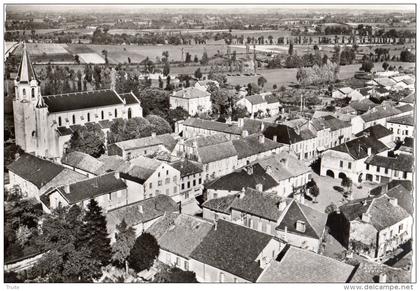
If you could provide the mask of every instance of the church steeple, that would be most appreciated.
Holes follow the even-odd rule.
[[[38,82],[38,80],[36,76],[35,71],[30,60],[29,55],[27,51],[25,43],[23,43],[23,51],[21,63],[19,68],[18,73],[16,80],[17,81],[21,83],[29,83],[34,80]]]

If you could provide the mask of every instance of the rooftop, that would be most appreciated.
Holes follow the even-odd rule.
[[[388,149],[384,144],[375,138],[371,137],[362,136],[339,145],[330,149],[332,151],[338,151],[346,153],[350,155],[353,159],[357,160],[368,157],[368,149],[371,148],[371,153],[376,154],[384,151]]]
[[[238,156],[238,159],[241,159],[252,156],[279,148],[283,147],[284,145],[274,141],[266,138],[261,134],[255,134],[248,136],[244,138],[240,138],[232,141],[233,145],[234,146]]]
[[[103,168],[104,164],[93,157],[89,155],[82,152],[76,151],[65,154],[62,158],[61,163],[67,165],[90,173],[95,174],[101,173],[101,169]]]
[[[367,128],[360,132],[355,135],[357,137],[366,136],[370,136],[376,139],[380,139],[382,138],[393,134],[393,132],[389,129],[380,124],[377,124]]]
[[[366,122],[368,122],[384,118],[387,118],[401,113],[401,111],[392,106],[388,105],[381,105],[374,107],[365,113],[359,116]]]
[[[242,133],[242,129],[241,129],[235,124],[230,124],[209,120],[205,120],[197,118],[190,118],[186,120],[185,120],[183,124],[184,126],[188,126],[197,128],[201,128],[214,131],[220,132],[237,135],[241,135]]]
[[[392,157],[383,156],[377,155],[369,157],[365,162],[365,163],[370,165],[375,166],[383,167],[387,169],[391,169],[399,171],[408,172],[412,172],[413,170],[414,162],[414,158],[412,155],[408,154],[399,154],[398,156]]]
[[[178,91],[173,93],[172,96],[175,97],[186,99],[190,99],[206,97],[210,96],[210,93],[202,90],[200,90],[194,87],[187,87],[189,88],[184,88]]]
[[[312,119],[311,122],[313,126],[317,131],[322,130],[326,128],[328,128],[332,131],[334,131],[343,128],[349,127],[352,125],[348,122],[346,122],[339,119],[331,115],[327,115],[318,118]]]
[[[173,135],[168,133],[169,134],[165,134],[140,138],[123,141],[115,143],[118,147],[126,151],[131,150],[154,146],[157,145],[162,145],[166,147],[169,151],[173,150],[177,142]]]
[[[414,117],[411,115],[404,115],[406,116],[402,116],[391,118],[388,120],[387,121],[388,123],[392,123],[404,125],[414,126]]]
[[[229,195],[218,198],[210,199],[206,201],[202,204],[202,207],[205,208],[212,210],[216,212],[222,213],[230,215],[231,211],[230,212],[231,205],[237,198],[237,194],[233,195]]]
[[[186,177],[195,174],[204,172],[203,171],[202,167],[200,164],[193,161],[187,160],[179,160],[181,161],[177,161],[170,164],[171,166],[179,171],[180,171],[181,177]]]

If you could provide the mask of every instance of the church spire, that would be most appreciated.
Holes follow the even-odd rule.
[[[22,58],[17,77],[17,81],[21,82],[22,83],[30,83],[30,81],[34,80],[38,81],[36,76],[35,71],[30,60],[28,52],[27,52],[25,43],[23,43],[23,51]]]

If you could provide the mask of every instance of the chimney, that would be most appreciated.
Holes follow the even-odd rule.
[[[267,166],[266,168],[266,172],[267,174],[271,174],[272,173],[272,169],[271,166]]]
[[[398,199],[394,197],[390,197],[389,200],[390,203],[395,207],[399,206],[398,205]]]
[[[116,179],[120,179],[120,173],[118,172],[114,172],[114,175]]]
[[[260,144],[264,144],[265,140],[265,137],[262,133],[260,136],[259,134],[258,140]]]
[[[156,136],[156,132],[152,132],[151,135],[154,139]]]
[[[15,154],[15,160],[17,160],[20,156],[20,155],[17,151]]]
[[[239,193],[239,198],[242,199],[245,197],[245,191],[246,191],[244,187],[243,187]]]
[[[244,124],[244,119],[243,118],[239,118],[238,121],[238,126],[239,128],[243,128]]]
[[[215,218],[213,222],[214,222],[214,230],[217,231],[217,221]]]
[[[143,214],[143,206],[142,205],[138,205],[138,212],[139,212]]]
[[[367,155],[370,156],[372,155],[372,149],[373,148],[369,147],[367,149]]]
[[[247,130],[243,130],[242,133],[241,137],[242,136],[244,138],[248,136],[248,131]]]
[[[261,122],[260,131],[263,132],[264,130],[264,124],[265,123]]]
[[[196,140],[194,140],[193,143],[193,148],[198,148],[198,144]]]
[[[273,139],[274,142],[277,142],[277,135],[273,135],[272,139]]]
[[[66,194],[70,193],[70,185],[68,184],[64,186],[64,189],[65,193],[68,193]]]
[[[256,186],[256,190],[260,192],[263,192],[263,185],[260,183],[259,182]]]
[[[279,211],[284,211],[285,207],[286,209],[287,204],[285,199],[283,199],[283,200],[279,202],[278,207]]]
[[[246,170],[248,174],[248,175],[252,175],[253,173],[253,167],[252,166],[248,166],[246,169]]]
[[[386,283],[387,281],[387,277],[386,273],[381,273],[379,276],[379,283]]]
[[[362,221],[365,222],[370,223],[370,217],[371,219],[370,214],[364,213],[363,213],[362,216]]]
[[[280,161],[280,163],[283,167],[287,167],[288,165],[288,160],[286,158],[282,158]]]

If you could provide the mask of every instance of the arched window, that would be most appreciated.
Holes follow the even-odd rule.
[[[60,116],[58,118],[58,122],[59,126],[62,126],[62,120]]]
[[[26,89],[23,89],[22,92],[23,96],[26,96]]]
[[[87,121],[90,122],[90,113],[88,111],[87,116]]]
[[[114,113],[116,119],[117,117],[117,109],[115,109],[115,115]]]
[[[73,125],[74,124],[76,123],[75,115],[73,115],[72,118]]]
[[[128,119],[130,119],[132,117],[132,113],[131,108],[128,108]]]
[[[31,90],[31,94],[32,98],[35,98],[35,88],[32,88]]]
[[[103,121],[104,117],[104,111],[101,111],[101,118]]]

